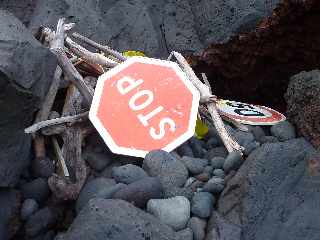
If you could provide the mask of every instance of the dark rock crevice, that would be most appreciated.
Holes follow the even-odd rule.
[[[283,96],[287,88],[291,76],[305,70],[312,70],[320,67],[320,33],[318,24],[320,20],[320,2],[315,0],[301,1],[285,0],[276,8],[271,16],[263,20],[254,31],[244,34],[240,34],[224,44],[213,44],[205,50],[201,57],[197,58],[196,68],[197,72],[206,72],[215,90],[215,93],[221,97],[259,104],[270,106],[278,110],[285,111],[286,107],[285,101]]]

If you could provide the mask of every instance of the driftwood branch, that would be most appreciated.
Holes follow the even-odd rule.
[[[69,38],[67,36],[66,40],[66,44],[69,49],[76,55],[86,60],[91,63],[101,65],[101,66],[110,68],[116,66],[118,63],[106,57],[99,53],[94,53],[81,46]]]
[[[77,198],[80,191],[82,187],[85,182],[87,175],[87,169],[84,161],[81,156],[82,152],[82,130],[80,126],[75,125],[66,129],[63,135],[63,146],[62,151],[63,157],[68,168],[70,177],[68,178],[62,176],[54,175],[49,178],[48,182],[50,187],[52,191],[58,198],[66,200],[74,200]],[[81,109],[82,98],[80,92],[76,89],[74,85],[70,85],[68,89],[66,100],[63,109],[62,116],[73,114],[77,114]]]
[[[55,153],[58,160],[59,165],[62,170],[63,173],[65,177],[70,177],[69,172],[64,159],[63,156],[63,155],[57,140],[56,137],[53,136],[52,138],[52,142],[54,150]]]
[[[65,32],[64,25],[64,20],[62,17],[58,22],[56,33],[53,32],[46,28],[44,29],[47,34],[51,52],[53,52],[57,58],[58,62],[59,65],[69,80],[74,83],[84,97],[86,101],[90,104],[92,100],[93,96],[93,92],[88,89],[88,88],[83,80],[82,76],[80,74],[73,65],[71,61],[67,56],[64,49],[64,41],[65,37],[64,30]]]
[[[66,123],[73,124],[77,122],[81,122],[82,121],[87,120],[88,116],[88,111],[85,112],[80,114],[70,116],[66,116],[58,118],[38,122],[29,127],[25,129],[25,133],[29,133],[28,134],[37,132],[38,131],[41,129],[52,126]]]
[[[209,112],[211,116],[216,129],[220,136],[228,152],[238,151],[242,152],[243,148],[235,141],[234,141],[228,133],[224,126],[223,122],[217,110],[216,106],[214,102],[210,102],[206,104],[208,111]],[[180,53],[176,52],[172,52],[172,55],[170,55],[168,59],[170,59],[173,54],[177,60],[180,66],[185,72],[195,87],[199,90],[202,99],[203,98],[209,98],[209,100],[212,96],[212,93],[209,87],[202,83],[198,78],[191,68],[188,63],[185,59]]]
[[[78,33],[73,33],[72,35],[74,38],[79,40],[86,44],[99,50],[103,52],[108,55],[110,55],[120,60],[121,61],[126,61],[124,60],[128,59],[119,52],[114,50],[107,46],[102,45]]]

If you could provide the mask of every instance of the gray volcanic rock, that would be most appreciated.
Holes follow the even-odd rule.
[[[264,240],[274,239],[275,240],[314,240],[318,239],[320,232],[320,218],[318,213],[320,210],[320,174],[310,175],[307,169],[307,163],[306,158],[311,154],[320,157],[320,153],[316,153],[309,143],[302,139],[296,139],[285,142],[265,144],[251,153],[233,178],[229,180],[225,189],[219,198],[218,207],[219,213],[229,222],[233,224],[242,226],[242,240],[251,240],[255,239]]]
[[[163,195],[163,189],[159,179],[155,177],[146,177],[142,179],[141,179],[126,186],[125,186],[114,194],[113,197],[115,199],[120,199],[125,200],[133,204],[138,207],[142,208],[146,206],[147,202],[151,199],[157,199],[162,197]]]
[[[188,199],[182,196],[177,196],[177,197],[166,199],[151,199],[147,204],[147,212],[151,213],[157,217],[163,222],[170,226],[177,231],[183,229],[186,225],[190,217],[190,203]]]
[[[287,141],[295,138],[296,136],[295,130],[293,125],[289,122],[288,121],[284,121],[272,126],[270,130],[271,130],[272,135],[278,138],[279,141]]]
[[[177,159],[171,154],[161,150],[155,150],[148,153],[145,158],[143,162],[143,169],[147,172],[149,176],[155,176],[159,177],[164,188],[176,187],[180,187],[184,185],[188,177],[188,171],[184,164],[179,160]]]
[[[204,168],[208,165],[208,161],[207,159],[197,158],[185,156],[181,158],[181,160],[187,168],[192,174],[199,174],[203,172]]]
[[[123,184],[116,184],[116,183],[113,179],[105,178],[101,178],[103,177],[99,178],[96,178],[87,182],[82,189],[80,193],[76,202],[76,209],[78,213],[87,203],[88,203],[90,199],[95,198],[112,198],[113,194],[119,190],[123,187],[127,185]]]
[[[119,167],[114,167],[112,170],[112,175],[114,179],[118,182],[124,183],[126,184],[130,184],[143,178],[148,177],[147,173],[141,168],[135,165],[131,164],[127,164]]]
[[[177,240],[175,232],[170,227],[163,223],[155,217],[135,207],[131,204],[122,200],[106,199],[92,199],[83,209],[78,215],[68,230],[67,233],[59,235],[55,240],[72,240],[77,239],[96,240],[100,239],[117,240],[131,239],[140,240],[150,239],[151,240]]]
[[[49,81],[52,79],[55,68],[55,58],[48,50],[40,44],[18,19],[8,12],[0,10],[0,107],[1,111],[0,122],[0,187],[4,187],[13,186],[17,184],[19,177],[23,170],[30,164],[31,152],[31,135],[24,134],[24,129],[32,124],[32,120],[42,98],[46,93]]]
[[[70,21],[77,23],[75,30],[100,42],[105,43],[121,51],[132,49],[145,51],[149,56],[166,58],[169,52],[174,50],[184,53],[199,52],[213,42],[225,42],[233,35],[240,32],[251,30],[255,27],[258,21],[269,14],[280,0],[256,0],[236,2],[232,1],[222,1],[164,0],[78,0],[75,4],[74,0],[21,1],[13,0],[14,4],[10,4],[10,0],[5,0],[0,2],[0,7],[11,11],[32,29],[44,25],[54,27],[58,18],[64,16]]]

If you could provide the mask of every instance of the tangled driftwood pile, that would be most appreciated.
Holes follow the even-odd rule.
[[[120,53],[106,46],[101,45],[77,33],[73,33],[72,37],[101,52],[92,52],[71,39],[66,33],[73,28],[74,24],[65,24],[63,18],[59,20],[56,31],[53,31],[49,28],[43,27],[39,29],[38,37],[41,42],[49,47],[52,53],[56,56],[58,63],[55,74],[47,95],[40,110],[37,114],[34,125],[24,130],[28,133],[34,134],[34,146],[36,156],[40,165],[50,165],[46,156],[45,136],[49,136],[59,164],[59,171],[63,174],[55,174],[49,178],[48,182],[52,191],[58,199],[69,200],[75,200],[85,182],[88,172],[87,168],[81,156],[81,151],[84,138],[94,130],[86,121],[88,117],[88,112],[93,96],[94,90],[97,80],[95,77],[125,61],[127,58]],[[203,73],[203,80],[205,84],[200,81],[182,55],[176,52],[172,52],[168,59],[170,59],[174,56],[180,66],[185,72],[192,83],[199,90],[201,97],[201,102],[205,107],[200,108],[202,113],[209,116],[229,153],[236,151],[242,151],[243,149],[238,143],[231,138],[224,125],[215,106],[216,97],[212,94],[211,89],[205,75]],[[66,80],[68,86],[61,115],[55,111],[51,111],[56,100],[57,94],[61,84],[62,79]],[[62,149],[59,144],[59,138],[63,143]],[[110,99],[110,101],[115,101],[115,99]]]

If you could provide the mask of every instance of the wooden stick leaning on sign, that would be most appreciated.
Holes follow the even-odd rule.
[[[235,141],[231,137],[228,133],[224,126],[223,122],[218,112],[214,101],[215,101],[216,97],[212,95],[210,88],[201,82],[193,71],[189,64],[181,54],[177,52],[172,52],[168,59],[170,59],[174,55],[177,61],[180,66],[185,72],[194,86],[199,90],[201,96],[202,102],[206,102],[207,108],[211,116],[216,129],[220,136],[228,152],[238,151],[242,152],[243,148]]]

